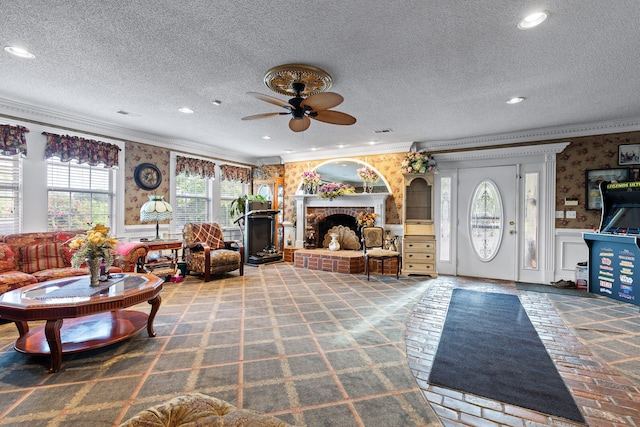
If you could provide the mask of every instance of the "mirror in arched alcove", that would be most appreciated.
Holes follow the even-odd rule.
[[[357,170],[363,167],[367,167],[373,170],[379,177],[378,183],[372,183],[373,189],[373,193],[385,193],[391,191],[385,178],[372,166],[366,162],[353,159],[347,159],[343,158],[330,160],[320,164],[313,170],[322,176],[320,185],[327,183],[331,183],[348,184],[355,188],[356,193],[364,193],[363,182],[357,175]],[[300,194],[303,190],[302,185],[300,187]]]

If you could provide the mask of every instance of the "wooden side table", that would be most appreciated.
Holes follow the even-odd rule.
[[[150,253],[154,251],[171,250],[174,256],[173,267],[174,274],[179,255],[178,253],[182,248],[183,242],[180,240],[160,240],[158,241],[154,240],[152,241],[142,241],[140,242],[148,246]],[[155,266],[163,269],[163,271],[167,268],[163,265],[169,263],[166,261],[153,261],[148,259],[148,253],[146,257],[141,257],[138,261],[137,272],[144,273],[149,270],[153,271]]]

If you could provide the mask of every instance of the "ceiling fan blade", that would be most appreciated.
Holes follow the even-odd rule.
[[[244,117],[240,120],[252,120],[265,118],[278,115],[287,115],[290,113],[282,112],[275,112],[271,113],[265,113],[253,115],[245,117]]]
[[[326,109],[332,108],[342,103],[344,99],[341,95],[331,92],[326,92],[312,95],[303,100],[301,104],[301,108],[306,106],[310,107],[315,111],[328,110]]]
[[[301,119],[294,119],[292,118],[289,123],[289,126],[292,131],[296,132],[300,132],[304,131],[309,128],[310,124],[310,119],[306,116],[305,116]]]
[[[247,94],[261,100],[284,108],[291,109],[291,105],[288,103],[277,98],[267,95],[255,92],[247,92]]]
[[[311,118],[316,120],[332,124],[343,125],[351,125],[356,123],[356,118],[350,115],[338,111],[330,110],[325,110],[323,111],[318,111],[316,116]]]

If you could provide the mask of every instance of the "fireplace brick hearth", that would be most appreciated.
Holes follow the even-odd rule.
[[[295,267],[316,270],[347,274],[364,274],[364,257],[362,251],[331,251],[327,249],[298,249],[293,253]],[[370,273],[373,274],[395,275],[397,259],[391,259],[384,263],[384,273],[380,270],[381,262],[372,260],[370,262]]]

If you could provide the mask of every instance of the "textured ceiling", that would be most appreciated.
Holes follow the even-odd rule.
[[[416,1],[326,0],[304,1],[167,1],[45,1],[23,0],[3,8],[0,41],[3,46],[17,45],[32,51],[37,58],[25,61],[0,51],[0,104],[30,106],[167,140],[199,145],[214,152],[236,153],[249,158],[311,155],[311,147],[319,147],[313,156],[336,157],[338,144],[346,144],[353,152],[372,152],[386,146],[409,148],[413,142],[443,142],[521,133],[547,128],[580,129],[586,124],[640,119],[640,4],[639,0],[475,1],[446,0]],[[335,108],[358,118],[354,126],[339,126],[313,121],[308,131],[296,134],[288,129],[289,116],[278,116],[256,121],[240,121],[244,116],[281,110],[246,94],[252,90],[287,100],[264,86],[263,76],[271,67],[288,63],[306,63],[325,69],[334,77],[332,90],[344,96],[344,102]],[[539,27],[525,31],[515,28],[518,19],[539,8],[550,11],[550,18]],[[525,102],[509,106],[504,101],[514,96],[526,96]],[[176,109],[188,105],[196,114],[184,115]],[[119,110],[130,112],[128,116],[115,113]],[[211,105],[215,99],[222,101],[220,106]],[[385,128],[393,132],[374,133]]]

